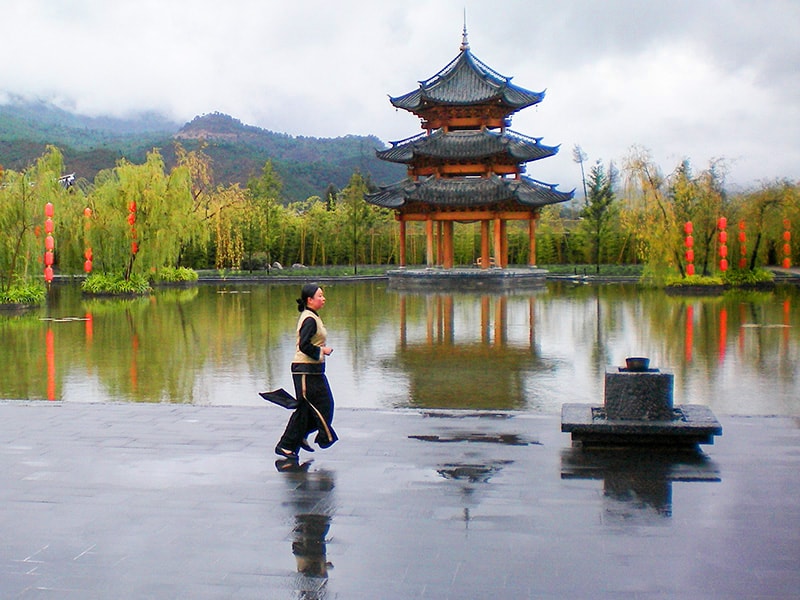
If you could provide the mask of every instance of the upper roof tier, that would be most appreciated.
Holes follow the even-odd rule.
[[[541,138],[533,138],[507,130],[501,133],[483,129],[446,132],[440,130],[431,135],[423,133],[408,139],[392,143],[392,147],[377,152],[378,159],[411,165],[418,157],[444,161],[471,160],[479,161],[495,156],[505,157],[508,161],[515,164],[537,160],[555,155],[559,148],[540,144]]]
[[[421,82],[418,89],[397,97],[389,97],[394,106],[411,112],[421,116],[430,107],[438,105],[461,106],[472,106],[486,104],[500,104],[506,108],[508,114],[539,103],[543,100],[545,93],[529,91],[511,83],[511,78],[502,75],[487,66],[471,53],[468,44],[462,44],[461,51],[458,56],[431,78]]]

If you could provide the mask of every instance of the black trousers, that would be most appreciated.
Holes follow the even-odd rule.
[[[294,411],[279,442],[279,446],[288,450],[297,451],[301,442],[310,434],[316,431],[317,435],[315,441],[321,448],[326,448],[332,445],[338,438],[332,426],[334,407],[334,401],[327,378],[324,373],[292,373],[293,381],[299,405]]]

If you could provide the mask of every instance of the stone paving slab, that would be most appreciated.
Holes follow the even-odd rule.
[[[800,580],[800,419],[720,417],[725,434],[699,454],[589,453],[571,447],[570,436],[561,432],[558,415],[387,410],[338,410],[335,421],[342,440],[328,450],[302,455],[298,468],[277,461],[272,450],[289,413],[274,407],[208,407],[167,405],[0,402],[0,599],[286,598],[351,599],[460,598],[765,598],[797,598]]]

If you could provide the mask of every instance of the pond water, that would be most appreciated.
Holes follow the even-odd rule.
[[[393,291],[380,281],[325,284],[327,304],[322,313],[334,352],[328,362],[328,375],[338,407],[358,408],[424,407],[431,408],[500,409],[556,414],[564,402],[602,404],[605,369],[623,365],[627,356],[649,356],[652,366],[675,374],[675,403],[707,404],[718,414],[775,414],[800,416],[800,291],[785,285],[768,292],[733,292],[711,297],[676,297],[630,284],[585,285],[551,281],[540,289],[517,293],[414,293]],[[131,299],[98,299],[83,297],[76,285],[53,286],[47,306],[15,315],[0,310],[0,398],[56,400],[67,402],[170,402],[203,405],[263,405],[257,392],[280,387],[292,390],[289,366],[294,350],[299,284],[219,284],[157,290],[151,297]]]

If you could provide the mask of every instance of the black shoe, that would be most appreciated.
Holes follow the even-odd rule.
[[[315,450],[308,443],[306,439],[304,439],[300,442],[299,447],[306,451],[313,453]]]
[[[293,460],[297,460],[299,457],[297,453],[291,450],[281,447],[279,444],[275,449],[275,453],[280,456],[289,459]]]

